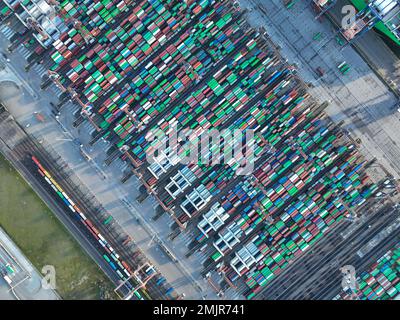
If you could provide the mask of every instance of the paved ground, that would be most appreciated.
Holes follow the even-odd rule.
[[[33,300],[52,300],[59,299],[59,297],[55,291],[43,288],[41,282],[42,276],[26,258],[20,250],[5,233],[0,227],[0,266],[7,264],[7,263],[11,265],[15,271],[15,276],[12,283],[13,289],[11,289],[1,276],[0,281],[0,300],[5,299],[10,300],[10,299]]]
[[[377,158],[382,165],[398,179],[400,175],[400,150],[399,146],[400,142],[399,128],[400,114],[396,109],[397,99],[354,50],[350,45],[342,49],[335,40],[335,32],[329,23],[321,23],[315,20],[315,16],[310,7],[303,4],[303,10],[289,10],[285,8],[281,0],[240,0],[241,5],[249,10],[249,20],[254,27],[264,26],[274,42],[280,46],[282,55],[297,65],[300,76],[307,82],[313,84],[310,93],[320,102],[327,101],[331,103],[326,111],[333,120],[337,122],[344,121],[344,128],[348,130],[354,138],[360,138],[362,143],[360,149],[367,159]],[[343,60],[351,65],[351,71],[344,77],[336,68]],[[322,67],[325,71],[324,77],[318,79],[316,67]],[[324,37],[319,41],[314,41],[313,36],[320,31]]]
[[[375,156],[396,178],[400,177],[400,164],[398,160],[400,156],[399,113],[393,108],[398,101],[395,97],[350,46],[343,50],[336,44],[331,26],[327,23],[321,24],[314,20],[314,15],[310,9],[290,11],[284,8],[281,0],[240,0],[241,5],[250,9],[250,22],[256,26],[265,26],[272,39],[282,48],[282,53],[289,61],[297,64],[299,72],[306,81],[315,85],[309,92],[321,102],[330,100],[331,104],[327,111],[335,121],[345,120],[345,126],[354,137],[358,137],[362,140],[361,150],[369,160]],[[138,192],[139,183],[133,177],[123,186],[119,181],[122,175],[123,166],[121,162],[115,162],[108,168],[103,167],[104,151],[108,146],[105,142],[100,141],[91,149],[87,148],[89,125],[85,124],[77,129],[71,129],[73,105],[64,107],[59,121],[66,127],[61,127],[50,114],[49,101],[56,102],[55,91],[40,92],[38,86],[40,81],[37,75],[44,72],[36,66],[26,76],[21,62],[27,53],[20,49],[17,53],[10,55],[11,63],[11,71],[24,80],[24,95],[10,99],[11,111],[18,121],[25,125],[30,125],[28,131],[49,143],[57,150],[80,178],[97,196],[99,200],[160,270],[179,293],[185,293],[187,298],[216,298],[215,294],[204,280],[192,281],[200,278],[201,262],[205,257],[194,256],[189,259],[182,257],[186,250],[185,245],[189,243],[187,235],[181,235],[171,243],[167,238],[172,220],[164,216],[155,223],[149,219],[154,215],[153,202],[150,198],[140,205],[134,200]],[[176,254],[179,261],[177,265],[171,261],[152,240],[154,231]],[[79,152],[78,146],[70,140],[79,139],[94,161],[89,166]],[[353,66],[351,72],[346,76],[341,76],[335,67],[344,60]],[[41,111],[47,118],[46,123],[38,123],[33,116],[34,111]],[[322,79],[318,79],[315,70],[319,65],[327,72]],[[323,32],[324,38],[319,42],[311,40],[316,32]],[[0,46],[5,47],[7,37],[0,37]],[[126,199],[131,205],[125,205],[120,199]],[[256,5],[263,5],[266,10],[261,10]],[[198,292],[198,287],[202,287],[202,292]],[[142,218],[139,224],[136,217]],[[6,36],[8,31],[3,29]]]
[[[15,168],[30,186],[36,192],[43,202],[47,204],[52,211],[63,225],[77,241],[86,252],[95,261],[100,268],[110,279],[117,286],[119,278],[112,268],[104,259],[101,252],[98,249],[99,244],[90,235],[88,238],[86,228],[82,229],[82,227],[76,220],[70,219],[69,211],[59,197],[55,198],[53,193],[49,192],[47,184],[43,184],[43,179],[37,179],[37,175],[34,174],[35,169],[32,165],[28,166],[23,162],[29,152],[38,153],[36,145],[28,144],[26,133],[11,119],[4,120],[0,121],[0,150],[15,167]],[[5,92],[17,94],[19,92],[12,86],[1,86],[1,99],[4,98]],[[24,141],[24,148],[20,145]]]
[[[138,193],[139,184],[135,177],[131,178],[127,183],[121,185],[120,180],[122,176],[123,166],[122,162],[115,162],[109,167],[103,167],[103,161],[105,157],[105,151],[108,147],[106,142],[100,141],[91,149],[87,148],[89,133],[93,129],[87,123],[76,129],[72,129],[73,112],[77,108],[70,104],[64,107],[58,121],[52,116],[50,102],[57,103],[59,91],[53,88],[43,91],[39,90],[40,76],[45,70],[35,65],[27,75],[23,69],[25,63],[21,63],[28,54],[26,50],[19,48],[14,53],[9,55],[10,63],[2,59],[7,66],[9,72],[13,72],[22,83],[22,94],[9,96],[6,103],[10,111],[19,123],[27,127],[27,131],[35,136],[45,144],[50,144],[63,158],[86,186],[95,194],[97,198],[121,226],[141,248],[148,257],[158,268],[172,286],[180,293],[185,293],[187,299],[217,299],[216,293],[200,275],[202,267],[201,262],[202,257],[194,255],[188,259],[184,257],[189,236],[182,235],[175,239],[173,243],[167,239],[173,220],[165,216],[153,223],[151,219],[154,214],[154,202],[150,197],[143,204],[138,204],[135,200]],[[169,258],[164,253],[154,241],[154,233],[167,244],[165,245],[173,250],[179,262],[175,263]],[[77,138],[84,144],[84,149],[94,161],[86,162],[79,150],[79,146],[72,141]],[[43,124],[34,118],[34,112],[40,112],[47,118]],[[4,34],[0,38],[0,47],[5,47],[8,42]],[[120,199],[125,199],[129,205],[125,203]],[[136,218],[140,216],[140,223]]]
[[[387,208],[388,209],[376,211],[368,216],[365,223],[359,224],[357,229],[349,238],[343,238],[334,230],[307,252],[305,256],[292,266],[292,269],[287,273],[285,277],[278,278],[268,286],[264,292],[265,299],[317,299],[331,299],[340,292],[342,275],[339,268],[345,265],[353,265],[359,273],[363,271],[390,248],[394,246],[400,240],[399,225],[400,217],[398,211]],[[385,238],[375,242],[373,250],[369,251],[367,255],[361,257],[356,253],[359,249],[364,247],[365,243],[369,243],[376,238],[378,233],[387,233]],[[395,232],[388,233],[388,228]]]
[[[355,47],[359,48],[374,67],[379,74],[389,82],[393,82],[399,91],[400,79],[399,77],[400,73],[400,60],[386,44],[380,35],[373,29],[361,37],[356,39],[353,43]],[[331,15],[338,21],[340,22],[342,17],[341,12],[342,7],[350,3],[350,0],[338,0],[335,6],[330,11]],[[323,22],[328,24],[328,21]]]

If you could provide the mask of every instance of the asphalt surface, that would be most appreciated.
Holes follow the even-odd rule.
[[[334,32],[329,24],[321,24],[313,19],[313,12],[307,6],[296,12],[296,7],[291,11],[286,10],[280,0],[242,0],[240,4],[251,9],[248,14],[251,23],[257,26],[265,26],[274,41],[281,46],[283,55],[291,62],[295,62],[302,77],[314,87],[309,90],[320,102],[327,101],[331,104],[327,111],[334,121],[345,120],[345,128],[362,141],[360,148],[368,160],[376,158],[396,177],[400,177],[399,150],[400,136],[398,132],[399,116],[393,108],[397,102],[396,98],[351,47],[341,48],[334,41]],[[125,167],[121,162],[114,161],[109,167],[102,167],[106,156],[104,151],[109,146],[104,142],[99,140],[93,147],[89,146],[91,127],[86,122],[76,129],[72,129],[74,107],[70,104],[63,108],[60,121],[64,126],[59,126],[51,117],[49,102],[56,100],[51,94],[38,91],[38,76],[43,70],[36,66],[26,76],[22,65],[17,63],[28,54],[20,49],[10,57],[13,71],[24,80],[24,108],[18,108],[21,102],[15,104],[10,110],[22,125],[31,125],[27,130],[48,143],[70,164],[70,168],[78,174],[81,179],[124,229],[135,241],[178,291],[186,294],[187,298],[215,298],[215,294],[200,276],[201,264],[205,257],[197,253],[189,259],[184,258],[186,246],[190,241],[190,234],[180,234],[173,243],[168,240],[172,220],[165,215],[154,223],[151,219],[154,214],[154,202],[150,197],[141,205],[134,201],[138,193],[139,184],[135,177],[122,185],[119,180]],[[155,243],[155,235],[165,241],[178,257],[178,264],[170,260]],[[82,142],[93,160],[88,166],[72,142],[75,138]],[[352,65],[352,73],[344,78],[336,70],[337,65],[344,60]],[[32,111],[40,111],[48,116],[46,123],[37,123],[32,118]],[[312,42],[312,36],[321,30],[325,39],[321,42]],[[326,75],[321,79],[316,76],[315,69],[319,65],[326,70]],[[265,11],[258,10],[257,5],[264,5]],[[368,237],[360,235],[360,244]],[[307,263],[320,263],[318,259]],[[120,199],[128,199],[128,205]],[[3,37],[0,41],[7,42]],[[287,294],[277,292],[283,296]]]
[[[42,275],[35,268],[8,236],[0,227],[0,273],[4,272],[5,266],[7,265],[11,266],[14,271],[12,275],[8,272],[7,273],[11,280],[11,284],[8,284],[0,275],[0,300],[54,300],[59,299],[57,292],[51,289],[46,289],[42,287]]]
[[[344,121],[343,128],[349,131],[352,137],[361,141],[359,148],[362,154],[369,160],[376,158],[382,166],[396,178],[400,178],[400,164],[398,160],[400,156],[400,137],[398,129],[400,125],[400,114],[396,108],[398,101],[396,97],[351,46],[341,47],[336,41],[337,30],[327,21],[320,22],[316,20],[310,5],[299,2],[289,10],[285,8],[281,0],[240,0],[241,5],[249,10],[247,14],[251,23],[255,27],[264,26],[274,42],[280,46],[282,55],[287,58],[290,63],[295,63],[300,76],[306,82],[310,84],[309,92],[318,102],[328,101],[331,105],[324,111],[336,122]],[[337,66],[344,60],[351,66],[351,70],[345,77],[337,70]],[[325,72],[324,77],[319,77],[315,70],[320,66]],[[322,34],[322,39],[318,41],[313,40],[314,35],[319,32]],[[376,172],[381,178],[383,173]]]
[[[16,300],[16,298],[12,292],[11,292],[9,287],[6,281],[1,278],[0,279],[0,300]]]

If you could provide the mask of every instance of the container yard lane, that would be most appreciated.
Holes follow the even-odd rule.
[[[80,141],[88,145],[92,127],[86,124],[77,129],[72,126],[77,106],[67,102],[57,119],[54,116],[51,104],[56,104],[61,91],[55,85],[45,91],[39,89],[42,81],[41,73],[34,66],[27,74],[21,61],[25,61],[26,55],[20,50],[16,50],[10,56],[11,71],[15,71],[19,78],[24,79],[29,88],[21,87],[21,92],[10,90],[7,84],[5,91],[7,106],[12,114],[24,128],[28,132],[40,142],[47,143],[68,163],[69,170],[73,170],[113,217],[134,242],[139,244],[142,250],[159,269],[166,279],[179,294],[185,294],[186,299],[211,299],[216,298],[216,293],[200,276],[200,263],[195,258],[188,261],[184,258],[186,238],[178,239],[174,247],[177,256],[189,266],[183,267],[171,260],[153,240],[154,234],[149,235],[137,221],[137,214],[142,215],[147,222],[154,214],[153,204],[144,203],[136,213],[122,203],[121,198],[134,198],[139,188],[138,181],[131,179],[127,185],[121,185],[120,178],[123,167],[116,165],[105,168],[101,165],[104,155],[104,147],[108,145],[104,141],[86,150],[96,162],[90,161],[86,162],[79,147]],[[169,227],[170,221],[161,218],[155,226],[158,236],[168,241]],[[0,43],[2,48],[7,47],[9,40],[0,32]],[[35,111],[46,116],[46,122],[38,122],[34,116]],[[107,180],[107,185],[104,184],[104,169],[111,178]],[[37,93],[37,98],[30,95],[30,87]],[[193,281],[193,277],[200,279],[197,284]],[[100,265],[105,270],[106,265],[103,261]],[[121,190],[116,194],[114,190]],[[84,246],[86,241],[82,241]]]
[[[120,294],[126,295],[139,284],[133,277],[130,281],[128,277],[132,274],[132,267],[128,267],[122,259],[126,258],[120,250],[121,248],[113,242],[114,249],[99,232],[98,229],[102,230],[99,221],[95,219],[88,204],[83,203],[83,199],[78,196],[74,190],[75,186],[69,185],[68,178],[62,175],[60,170],[57,166],[55,159],[51,160],[52,156],[44,151],[41,145],[32,141],[16,123],[10,117],[3,108],[0,117],[2,150],[24,175],[28,180],[55,212],[62,222],[70,231],[113,282],[117,286],[121,284],[121,280],[127,280],[120,290]],[[163,298],[166,293],[162,291],[162,287],[156,284],[154,280],[146,285],[153,297]],[[132,298],[142,298],[141,294],[148,297],[142,290],[138,290]],[[104,233],[106,238],[110,237]],[[122,258],[117,254],[118,251]]]
[[[367,220],[360,225],[348,238],[344,238],[340,235],[340,231],[346,228],[337,228],[330,233],[315,247],[306,254],[303,259],[299,260],[291,266],[291,271],[289,276],[284,278],[280,277],[272,281],[270,285],[266,288],[264,295],[265,299],[332,299],[341,289],[341,275],[339,268],[345,265],[355,265],[357,272],[361,271],[363,266],[367,265],[372,262],[366,256],[362,259],[357,259],[357,251],[378,233],[391,225],[394,221],[399,220],[400,216],[399,212],[390,208],[385,208],[370,215]],[[373,250],[373,256],[376,257],[400,240],[399,225],[396,230]],[[348,226],[348,222],[344,224]]]
[[[360,148],[367,158],[377,158],[396,178],[400,178],[400,164],[398,160],[400,156],[400,137],[398,131],[400,115],[397,111],[398,100],[385,85],[373,72],[352,47],[348,46],[343,49],[336,42],[335,37],[338,33],[327,20],[322,23],[317,20],[311,6],[300,1],[290,9],[286,9],[282,0],[240,0],[243,6],[250,9],[251,23],[256,26],[264,26],[272,38],[282,49],[282,53],[291,62],[297,64],[298,70],[304,80],[311,84],[310,93],[321,101],[330,101],[330,107],[325,111],[336,121],[345,120],[345,128],[349,129],[354,136],[360,138],[362,143]],[[337,67],[343,60],[351,65],[351,72],[345,76],[339,73]],[[324,70],[325,76],[319,77],[316,72],[318,66]],[[321,33],[323,38],[319,41],[312,40],[316,33]]]

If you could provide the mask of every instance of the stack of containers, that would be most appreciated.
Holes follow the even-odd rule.
[[[211,56],[209,52],[200,49],[200,43],[196,43],[198,33],[186,34],[176,40],[176,45],[172,44],[162,53],[161,57],[157,57],[145,67],[150,71],[144,70],[134,78],[133,83],[129,86],[134,93],[133,97],[137,102],[135,108],[129,108],[130,115],[134,117],[136,122],[146,125],[158,117],[163,112],[167,112],[167,107],[172,104],[181,96],[179,95],[195,82],[198,81],[202,74],[210,70],[214,65],[213,59],[218,60],[223,57],[219,55]],[[232,20],[231,15],[229,13],[219,20]],[[117,112],[129,106],[126,104],[122,107],[116,108]],[[124,140],[130,139],[131,137],[124,136]],[[108,121],[113,121],[115,117]],[[182,45],[189,44],[185,47]]]
[[[188,10],[183,2],[175,1],[167,1],[166,5],[171,6],[168,11],[160,1],[155,1],[151,4],[144,0],[142,5],[135,8],[126,21],[130,21],[131,27],[125,23],[121,26],[113,20],[113,24],[118,24],[118,28],[102,32],[98,36],[99,40],[96,45],[88,48],[83,47],[81,56],[72,62],[75,73],[71,72],[72,79],[76,81],[80,71],[86,69],[89,75],[84,71],[77,88],[82,91],[89,102],[94,103],[103,95],[108,95],[107,101],[99,101],[99,114],[104,116],[105,122],[101,124],[101,128],[108,128],[113,121],[117,119],[121,112],[131,106],[134,102],[140,109],[135,110],[138,117],[143,121],[148,121],[152,108],[146,113],[142,106],[149,108],[150,102],[141,99],[139,95],[147,92],[153,96],[161,93],[149,87],[140,87],[141,82],[147,85],[156,84],[154,79],[160,77],[165,78],[164,87],[174,90],[165,93],[167,99],[176,92],[176,88],[183,90],[183,82],[187,84],[194,77],[181,70],[193,67],[194,72],[202,73],[203,63],[210,64],[209,56],[199,49],[200,44],[195,43],[196,37],[187,32],[183,32],[183,27],[191,24],[193,20],[199,20],[198,25],[209,24],[208,18],[218,18],[223,7],[221,3],[216,4],[214,8],[210,8],[210,1],[194,1]],[[178,77],[183,77],[182,80],[171,80],[169,74],[173,74],[174,68],[168,68],[159,56],[155,56],[155,65],[150,67],[150,72],[137,75],[129,89],[121,85],[125,82],[128,83],[135,67],[143,60],[147,60],[152,53],[166,44],[169,40],[168,36],[175,41],[176,45],[171,44],[163,53],[162,59],[166,60],[171,66],[179,65],[179,60],[183,66],[178,71]],[[160,43],[156,45],[154,35],[144,36],[148,44],[144,44],[130,40],[135,34],[141,38],[146,26],[160,38]],[[103,2],[97,2],[95,6],[89,6],[90,10],[85,12],[97,14],[105,9]],[[221,20],[227,25],[233,17],[228,13],[216,22],[221,26]],[[53,54],[53,59],[58,63],[63,63],[58,51]],[[138,56],[134,53],[143,46],[145,47],[143,54]],[[52,69],[63,74],[65,69],[56,66]],[[199,28],[198,32],[208,33],[210,28]],[[163,65],[165,70],[162,76],[159,70]],[[172,61],[171,58],[177,53],[182,53]],[[117,125],[116,132],[121,133],[121,127]],[[200,15],[207,9],[209,15]],[[154,21],[163,26],[163,33],[158,25]],[[132,129],[133,125],[128,123],[128,130]],[[158,99],[156,104],[165,105]],[[94,21],[95,17],[91,16],[89,21]],[[182,15],[181,12],[188,12],[188,15]],[[121,27],[130,28],[128,32]],[[154,50],[147,48],[151,44]],[[191,56],[193,49],[196,56]],[[214,59],[220,58],[216,53]],[[135,35],[134,40],[140,41]],[[133,42],[127,45],[126,41]],[[157,62],[162,64],[158,67]],[[121,121],[127,122],[126,118]],[[106,6],[111,3],[107,1]],[[224,43],[229,40],[225,38]],[[164,89],[159,86],[159,90]],[[123,92],[118,92],[121,88]]]
[[[0,12],[1,20],[2,20],[12,14],[12,10],[2,2],[0,5]]]
[[[310,222],[300,218],[305,218],[310,214],[314,214],[318,208],[324,208],[322,205],[322,199],[318,204],[314,201],[329,197],[332,193],[329,188],[333,190],[344,187],[349,188],[349,181],[353,180],[354,184],[351,186],[355,188],[361,184],[360,180],[356,179],[357,173],[362,167],[360,164],[347,173],[347,176],[342,172],[345,168],[350,166],[357,158],[351,154],[341,163],[343,163],[340,167],[336,166],[331,169],[329,178],[322,178],[315,183],[313,190],[321,191],[328,189],[327,193],[321,195],[316,192],[309,194],[309,198],[301,197],[299,202],[296,206],[298,210],[302,214],[296,213],[291,207],[283,218],[283,222],[278,222],[273,228],[279,228],[284,226],[284,221],[286,221],[290,213],[294,219],[289,225],[290,228],[283,229],[281,236],[288,237],[286,233],[290,230],[301,227],[304,222],[308,227]],[[313,219],[314,225],[311,225],[311,230],[302,229],[301,232],[304,239],[308,242],[299,244],[302,251],[319,238],[327,227],[335,221],[339,220],[343,217],[344,209],[340,202],[333,205],[324,201],[331,213],[325,220],[320,220],[328,214],[327,209],[320,212],[321,216],[317,220]],[[218,251],[212,256],[214,260],[218,261],[220,257],[227,253],[223,249],[231,248],[235,243],[239,242],[240,234],[239,228],[235,227],[232,224],[220,233],[220,239],[227,235],[226,241],[216,241],[214,244]],[[313,167],[318,168],[322,165],[330,166],[339,155],[344,154],[346,148],[338,148],[336,155],[326,153],[333,147],[331,143],[335,138],[335,136],[331,136],[321,145],[323,149],[314,151],[310,156],[316,155],[320,163],[315,163]],[[285,188],[281,185],[277,188],[279,193],[286,191],[289,196],[293,196],[297,191],[292,182],[296,180],[303,173],[309,172],[311,168],[302,168],[303,170],[298,172],[295,179],[285,177],[280,181],[286,183]],[[268,209],[272,213],[277,212],[270,209],[273,204],[270,199],[267,202],[265,198],[261,203],[264,205],[264,209]],[[244,221],[235,225],[244,226],[248,225],[248,219],[241,218],[239,221]],[[320,129],[317,133],[316,140],[326,131]],[[282,262],[282,254],[275,254],[278,260]],[[312,181],[311,177],[305,176],[307,183]],[[288,249],[294,250],[294,244],[290,243]],[[344,192],[341,196],[343,200],[347,200]],[[346,179],[339,179],[344,177],[350,177],[346,184]],[[356,188],[351,192],[360,194]],[[340,180],[340,184],[331,184]],[[322,168],[313,172],[321,172]],[[252,221],[260,221],[260,218],[258,218]],[[271,230],[273,236],[276,230]],[[361,204],[359,202],[350,205]],[[365,189],[361,192],[366,194]],[[245,209],[244,212],[248,211],[250,209]],[[250,229],[245,227],[246,231]],[[331,185],[327,186],[330,181]],[[256,210],[251,211],[253,214]],[[341,169],[341,173],[337,172]],[[283,261],[282,265],[286,265]],[[285,163],[282,167],[285,168]],[[373,191],[370,190],[369,194]]]
[[[234,114],[229,117],[225,117],[223,124],[219,126],[225,129],[227,123],[231,122],[231,124],[228,128],[232,131],[236,129],[246,130],[247,129],[251,129],[255,130],[263,125],[267,117],[262,117],[268,113],[268,104],[264,103],[264,99],[259,101],[249,110],[244,109],[241,101],[238,105],[242,111],[243,117],[238,117]],[[210,177],[202,183],[208,183],[212,180],[218,180],[217,177],[224,178],[226,182],[232,176],[230,176],[237,168],[237,162],[232,164],[232,169],[224,167],[220,168],[217,173],[214,169],[203,170],[201,176],[198,176],[199,180],[206,173],[214,172],[213,174],[216,179]],[[255,154],[257,155],[262,153],[262,149],[260,146],[260,139],[256,136],[256,143]],[[294,108],[298,106],[295,102],[289,103],[288,101],[288,108]],[[213,128],[208,121],[204,129],[213,129]],[[258,115],[257,120],[251,117],[253,115]],[[196,135],[199,136],[202,131],[196,131]],[[201,126],[197,123],[195,128],[201,128]],[[265,61],[271,61],[268,57]],[[146,143],[145,139],[140,140]],[[204,118],[204,114],[199,117]],[[214,183],[209,185],[213,187]],[[258,99],[262,99],[261,95]],[[216,190],[217,194],[220,190]],[[159,190],[162,194],[162,189]],[[208,98],[206,102],[210,101]],[[260,109],[261,106],[264,109]]]
[[[268,157],[269,163],[260,162],[260,169],[255,169],[254,175],[260,183],[264,182],[260,178],[264,177],[263,173],[268,173],[269,180],[267,181],[273,182],[279,174],[273,174],[273,167],[280,175],[288,168],[288,164],[293,163],[300,157],[294,153],[290,146],[285,148],[286,149],[281,149],[274,154]],[[248,197],[243,198],[242,196],[238,197],[236,201],[235,199],[234,195],[238,189],[242,185],[240,184],[233,189],[232,194],[222,198],[224,207],[227,212],[234,206],[232,204],[236,202],[236,207],[239,203],[240,199],[248,199]],[[301,139],[308,137],[304,134],[300,134],[299,137]],[[281,171],[276,168],[281,165],[282,162],[284,164]],[[319,142],[319,141],[316,137],[316,141]],[[302,140],[298,140],[302,143]]]
[[[360,275],[359,279],[361,295],[361,299],[375,300],[376,299],[392,299],[400,294],[400,243],[395,248],[387,253],[381,258],[371,267],[369,272],[365,272]]]
[[[345,209],[340,198],[334,195],[333,191],[335,187],[334,181],[336,179],[331,175],[333,184],[322,186],[328,182],[326,178],[319,181],[322,188],[317,187],[311,192],[307,198],[301,197],[300,201],[288,208],[281,218],[282,222],[275,223],[268,231],[268,236],[271,240],[271,247],[268,253],[273,259],[269,258],[257,266],[257,271],[249,274],[247,283],[252,290],[248,294],[249,299],[254,295],[268,282],[266,281],[276,275],[279,270],[276,266],[277,261],[273,257],[273,252],[280,251],[279,257],[283,256],[287,260],[292,257],[299,255],[308,248],[323,235],[333,223],[340,221],[346,213]],[[368,187],[363,187],[364,191],[368,188],[373,192],[377,187],[373,185]],[[275,239],[279,240],[277,244],[280,246],[276,250]],[[318,194],[316,190],[325,190],[322,194]],[[268,275],[268,279],[260,275],[265,273]],[[283,221],[287,227],[281,229]],[[233,280],[237,275],[232,275]],[[295,245],[289,241],[295,241]]]
[[[231,65],[227,64],[221,67],[203,87],[196,90],[185,99],[182,103],[176,104],[172,103],[177,99],[167,100],[173,104],[169,107],[171,111],[165,113],[165,117],[153,125],[150,131],[155,133],[157,128],[162,130],[166,135],[171,129],[171,124],[176,124],[178,129],[185,127],[207,130],[218,126],[223,120],[221,118],[233,116],[251,97],[242,88],[247,81],[257,81],[259,77],[257,72],[261,73],[264,67],[261,60],[258,60],[255,70],[248,68],[245,70],[238,65]],[[142,161],[149,146],[143,135],[131,143],[132,147],[132,154]],[[243,35],[234,41],[240,47],[245,39]],[[165,106],[160,105],[161,110],[157,112],[165,111]],[[207,110],[206,113],[201,114],[202,110]],[[152,145],[156,149],[158,145]],[[240,77],[239,72],[244,74]],[[242,82],[239,81],[243,78]]]

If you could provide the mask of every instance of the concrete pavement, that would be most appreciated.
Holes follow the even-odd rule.
[[[368,61],[368,63],[372,65],[375,71],[388,83],[394,85],[395,89],[399,92],[400,88],[400,60],[387,45],[382,37],[373,29],[357,39],[353,42],[353,47],[360,50]],[[329,12],[330,16],[339,21],[341,20],[341,9],[343,6],[352,3],[348,0],[338,0],[334,7]],[[323,23],[329,23],[328,21]]]
[[[265,27],[272,40],[281,47],[281,53],[291,63],[295,63],[299,74],[310,86],[310,94],[319,102],[327,101],[331,104],[326,110],[327,114],[336,122],[344,121],[344,128],[348,130],[354,139],[360,138],[361,143],[359,148],[368,161],[376,157],[387,171],[397,178],[400,178],[400,136],[399,132],[400,124],[400,114],[395,107],[398,103],[397,99],[351,46],[343,48],[335,41],[336,32],[329,23],[321,23],[315,20],[315,15],[309,6],[302,10],[286,9],[281,0],[240,0],[242,7],[249,9],[248,17],[251,24],[255,27]],[[345,60],[351,67],[350,73],[344,76],[338,71],[337,66]],[[325,69],[325,75],[320,79],[316,72],[317,66]],[[319,31],[323,38],[319,41],[313,41],[313,36]],[[383,177],[383,172],[375,172],[378,179]]]

